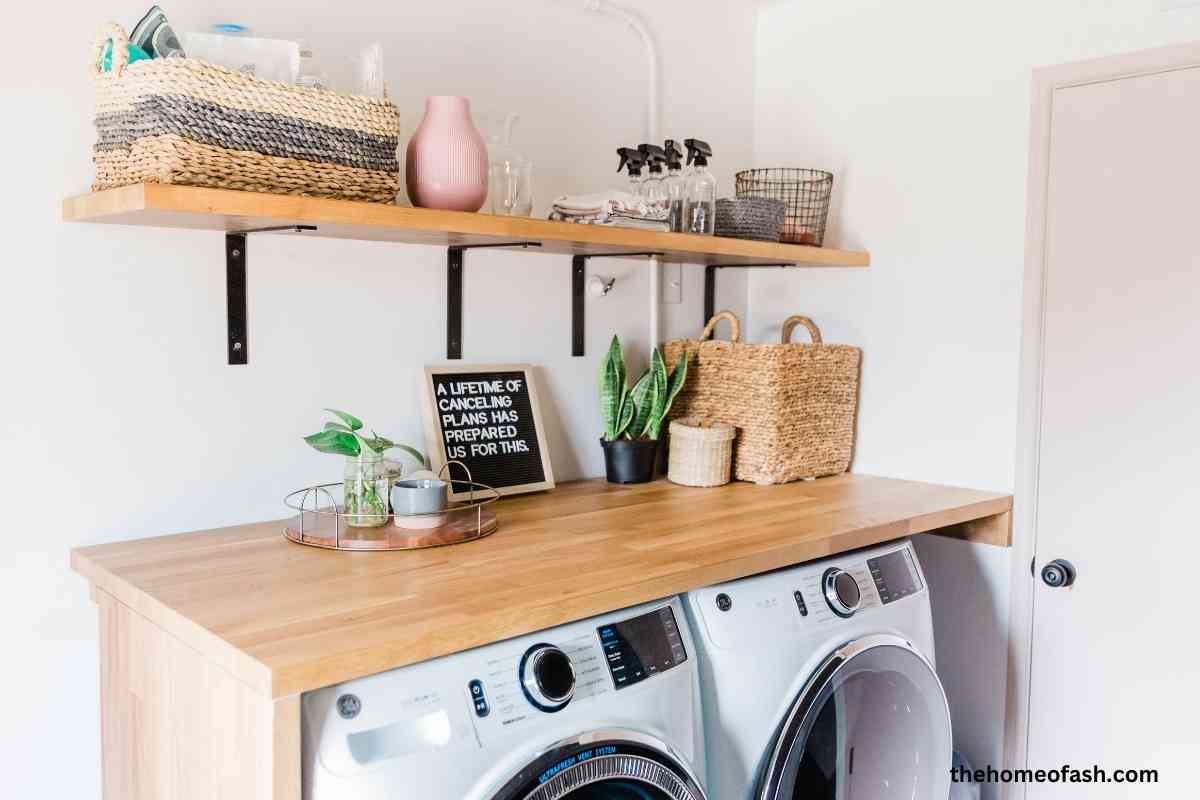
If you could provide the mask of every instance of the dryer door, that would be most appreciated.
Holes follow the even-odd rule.
[[[759,787],[758,800],[943,800],[949,795],[952,752],[951,724],[945,694],[931,664],[903,638],[889,635],[873,635],[851,642],[833,653],[812,676],[789,710],[777,736]]]
[[[669,746],[654,737],[636,731],[620,730],[603,730],[585,734],[557,743],[507,782],[490,800],[705,800],[705,796],[689,767]]]

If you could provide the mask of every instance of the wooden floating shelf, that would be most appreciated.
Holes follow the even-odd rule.
[[[63,202],[63,220],[71,221],[234,232],[300,226],[317,226],[309,235],[356,240],[384,241],[450,247],[464,247],[521,242],[541,243],[538,252],[588,256],[657,253],[664,261],[703,265],[744,266],[784,264],[817,267],[867,267],[871,259],[867,252],[676,233],[663,233],[485,214],[434,210],[373,203],[156,184],[138,184],[69,198]]]

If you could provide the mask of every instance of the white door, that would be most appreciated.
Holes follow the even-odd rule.
[[[1054,559],[1067,559],[1077,572],[1070,588],[1053,588],[1034,576],[1027,741],[1029,767],[1159,771],[1157,784],[1026,784],[1027,798],[1179,798],[1200,796],[1200,133],[1200,68],[1183,68],[1060,88],[1054,92],[1046,173],[1040,442],[1037,449],[1036,570]]]

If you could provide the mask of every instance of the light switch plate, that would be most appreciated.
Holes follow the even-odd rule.
[[[667,304],[680,304],[682,300],[682,272],[680,263],[665,263],[661,269],[662,291],[662,303]]]

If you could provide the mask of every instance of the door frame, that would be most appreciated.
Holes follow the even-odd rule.
[[[1200,42],[1144,50],[1128,54],[1035,69],[1033,73],[1027,189],[1026,239],[1015,480],[1013,553],[1010,582],[1010,609],[1005,726],[1004,768],[1013,769],[1028,767],[1028,744],[1034,598],[1037,583],[1031,569],[1036,554],[1039,463],[1043,391],[1045,256],[1050,150],[1055,94],[1062,89],[1200,67]],[[1027,792],[1023,783],[1004,784],[1001,795],[1007,800],[1021,800]]]

